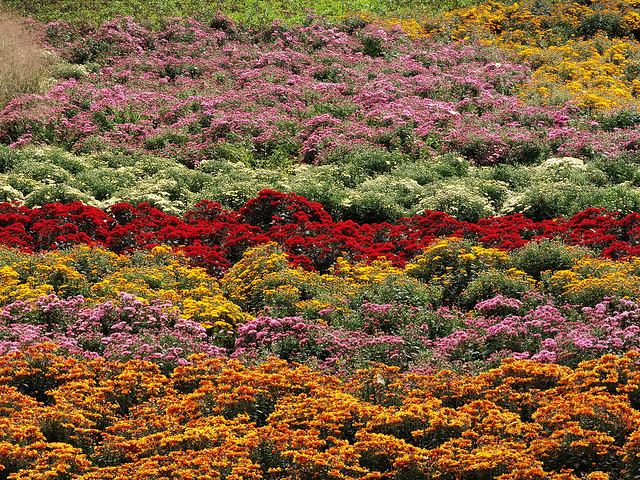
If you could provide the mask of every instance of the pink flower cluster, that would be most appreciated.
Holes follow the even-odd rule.
[[[320,19],[305,27],[276,24],[265,30],[243,33],[229,19],[218,19],[209,26],[190,19],[169,21],[160,31],[149,31],[129,18],[119,18],[85,35],[58,22],[43,29],[51,47],[68,60],[86,64],[93,73],[83,78],[62,80],[45,95],[22,96],[0,111],[0,142],[16,146],[31,143],[57,144],[77,153],[107,150],[147,152],[178,159],[189,166],[218,155],[220,145],[226,142],[239,146],[255,161],[274,159],[322,163],[335,147],[364,143],[415,154],[457,151],[480,165],[498,162],[532,162],[543,154],[584,155],[612,155],[634,149],[639,135],[635,129],[602,131],[585,122],[571,106],[552,108],[525,105],[513,95],[518,84],[526,81],[531,71],[503,54],[478,44],[464,43],[443,45],[427,39],[412,39],[398,29],[387,31],[373,24],[353,30],[340,25],[330,26]]]
[[[18,301],[0,308],[0,355],[23,350],[29,346],[49,342],[53,343],[68,354],[89,358],[103,358],[122,361],[141,359],[159,364],[164,371],[171,372],[176,366],[188,363],[188,356],[198,353],[204,353],[211,356],[219,356],[227,354],[224,349],[212,344],[203,326],[199,323],[183,318],[175,306],[168,302],[153,301],[149,304],[142,302],[134,295],[122,291],[118,304],[111,301],[93,306],[86,305],[83,296],[62,299],[53,294],[33,301]]]

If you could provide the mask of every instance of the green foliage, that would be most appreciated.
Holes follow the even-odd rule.
[[[509,198],[499,213],[504,214],[524,213],[524,215],[537,221],[551,217],[556,218],[560,217],[567,218],[595,205],[602,207],[610,211],[616,211],[622,214],[628,214],[640,210],[640,189],[627,184],[623,184],[607,187],[600,187],[573,183],[567,180],[559,182],[534,184],[522,192]]]
[[[604,208],[609,211],[616,211],[623,215],[640,211],[640,188],[624,184],[600,189],[594,192],[590,200],[586,197],[583,203],[589,206],[596,205]]]
[[[436,286],[423,283],[411,277],[405,273],[388,275],[381,282],[374,282],[365,289],[357,293],[353,301],[354,304],[361,304],[366,301],[374,301],[381,304],[388,303],[394,303],[419,308],[429,308],[433,305],[437,305],[440,300],[440,291]]]
[[[19,174],[12,173],[4,176],[3,181],[4,185],[8,186],[24,195],[28,195],[29,194],[40,186],[42,186],[41,182],[36,181],[36,180],[19,175]]]
[[[152,150],[155,150],[163,148],[173,144],[179,146],[183,145],[188,142],[189,138],[187,135],[182,135],[176,132],[172,131],[168,131],[153,137],[150,137],[145,140],[145,148]]]
[[[4,145],[0,145],[0,173],[4,173],[12,169],[15,165],[19,163],[20,157],[16,151]]]
[[[586,259],[581,262],[577,262],[571,270],[562,270],[555,273],[551,272],[544,272],[541,276],[540,289],[542,293],[562,299],[563,303],[571,305],[594,306],[610,297],[637,299],[639,284],[637,274],[637,268],[613,261],[601,259]]]
[[[445,212],[457,219],[461,221],[476,222],[480,219],[489,217],[495,215],[496,212],[489,199],[483,195],[478,188],[468,184],[462,180],[456,180],[440,184],[431,195],[420,202],[420,209]]]
[[[27,177],[46,184],[59,184],[70,183],[72,176],[63,168],[51,163],[42,163],[28,159],[30,160],[25,160],[16,166],[14,170]]]
[[[164,170],[175,166],[176,162],[172,160],[153,156],[146,155],[138,159],[135,165],[138,168],[143,172],[148,175],[153,175]]]
[[[513,194],[509,189],[507,184],[501,181],[493,180],[487,180],[479,178],[470,178],[467,182],[470,187],[473,188],[489,201],[492,207],[496,212],[500,210],[504,204],[504,202]]]
[[[88,195],[78,190],[67,185],[54,185],[41,186],[25,196],[24,203],[27,207],[31,208],[51,203],[72,203],[78,201],[90,205],[95,205],[95,201]]]
[[[355,174],[357,178],[366,178],[389,172],[399,165],[406,161],[406,156],[397,151],[389,151],[386,149],[369,145],[358,145],[351,147],[340,147],[335,149],[323,159],[322,163],[327,164],[331,164],[336,163],[347,166],[347,170],[351,173]]]
[[[119,202],[148,203],[173,214],[182,214],[200,200],[206,199],[221,203],[226,209],[237,210],[264,188],[295,193],[322,204],[335,220],[353,220],[361,223],[392,222],[428,209],[446,212],[460,220],[475,222],[487,216],[520,213],[537,220],[552,217],[569,217],[595,204],[624,214],[640,210],[640,175],[637,164],[623,155],[611,158],[599,157],[587,162],[572,157],[550,158],[535,166],[500,165],[479,167],[451,154],[430,158],[413,159],[407,154],[382,148],[359,146],[351,148],[337,147],[318,165],[299,164],[259,169],[245,146],[223,141],[212,148],[210,158],[195,167],[186,167],[174,159],[115,151],[75,155],[56,147],[32,146],[16,149],[0,146],[0,189],[3,200],[23,200],[29,196],[30,206],[51,198],[85,198],[90,204],[108,207]],[[53,196],[51,185],[63,186]]]
[[[595,253],[586,248],[568,247],[561,242],[553,240],[544,239],[537,242],[532,242],[521,248],[512,252],[509,256],[512,264],[515,268],[526,273],[536,280],[540,280],[542,276],[542,272],[548,271],[552,273],[559,270],[569,270],[575,263],[577,259],[593,256]]]
[[[509,214],[522,213],[527,217],[537,221],[550,217],[554,218],[570,216],[572,211],[580,211],[578,205],[579,200],[590,194],[591,190],[590,188],[572,184],[566,181],[565,182],[547,183],[542,183],[534,184],[519,195],[513,197],[504,205],[501,214]]]
[[[348,202],[347,198],[349,193],[340,177],[342,172],[341,167],[334,165],[325,165],[314,167],[305,164],[301,164],[294,167],[288,175],[291,180],[291,184],[285,184],[290,188],[286,189],[292,191],[312,201],[322,204],[325,209],[334,219],[338,220],[343,219],[345,208],[342,202]]]
[[[200,170],[192,170],[175,166],[167,169],[161,173],[163,177],[172,179],[176,182],[178,191],[185,190],[194,193],[200,193],[206,185],[211,181],[211,176],[208,174]]]
[[[379,57],[383,55],[383,46],[381,37],[366,34],[362,34],[359,38],[362,44],[362,53],[371,57]]]
[[[640,112],[628,109],[622,109],[617,111],[601,113],[596,120],[599,125],[599,128],[606,131],[612,131],[617,128],[625,128],[634,127],[640,124]]]
[[[229,16],[236,22],[253,28],[268,25],[277,19],[294,23],[304,23],[311,11],[328,18],[341,19],[345,29],[351,31],[361,28],[361,19],[349,13],[362,11],[384,16],[392,11],[396,15],[409,15],[416,12],[439,12],[475,3],[467,0],[438,0],[427,5],[420,0],[297,0],[211,0],[113,0],[108,2],[104,0],[88,0],[81,2],[70,0],[60,0],[55,2],[11,0],[5,0],[6,5],[22,15],[32,17],[45,23],[60,20],[79,26],[90,24],[97,25],[121,15],[145,20],[151,27],[160,28],[164,17],[194,17],[214,21],[217,17],[216,12],[220,11]],[[82,52],[88,59],[91,55],[91,49]],[[100,46],[92,46],[94,50]]]
[[[52,69],[52,76],[56,79],[70,79],[72,78],[78,80],[88,75],[88,72],[86,67],[82,65],[75,64],[71,64],[65,62],[54,65]]]
[[[429,160],[432,165],[433,170],[442,178],[457,177],[466,177],[469,173],[471,166],[471,162],[464,158],[453,154],[445,154]]]
[[[509,270],[490,269],[488,270],[479,272],[462,293],[458,303],[461,308],[469,310],[473,309],[478,302],[492,298],[498,295],[502,295],[511,298],[519,298],[525,293],[534,290],[534,283],[532,279],[522,272]]]
[[[500,286],[493,285],[488,277],[478,283],[478,279],[481,272],[492,271],[500,271],[504,274],[508,267],[506,254],[496,249],[487,249],[477,246],[473,241],[454,237],[440,239],[430,245],[406,267],[407,274],[440,290],[439,303],[446,305],[462,305],[471,309],[476,305],[461,296],[473,282],[473,290],[481,290],[487,286],[499,290]],[[510,292],[508,283],[504,288],[505,292]],[[516,285],[522,279],[515,277]]]
[[[432,183],[441,178],[434,168],[426,162],[419,161],[417,162],[410,162],[402,164],[396,167],[391,173],[394,177],[401,178],[405,178],[416,181],[419,185],[423,186]]]
[[[574,180],[574,183],[583,184],[583,176],[586,169],[586,165],[581,159],[570,157],[551,157],[546,160],[532,169],[532,183],[547,182],[558,182],[568,180]]]
[[[44,152],[40,153],[42,150],[36,150],[34,154],[35,158],[46,156],[47,161],[52,164],[62,168],[72,175],[76,175],[90,168],[90,162],[85,162],[81,158],[59,149],[51,148]]]
[[[404,216],[411,216],[419,211],[419,204],[423,189],[416,181],[408,179],[398,179],[382,175],[365,181],[354,189],[347,190],[345,196],[335,212],[337,218],[351,219],[357,222],[365,223],[390,221],[395,218],[400,218]]]
[[[107,201],[102,203],[101,207],[107,207],[117,203],[129,203],[133,205],[137,205],[141,203],[146,203],[167,213],[175,215],[185,211],[191,198],[185,199],[180,194],[176,195],[177,190],[177,182],[170,179],[162,178],[157,180],[151,179],[136,184],[135,188],[127,189],[121,192],[117,196],[113,196]]]
[[[462,255],[472,252],[475,245],[473,241],[465,239],[451,238],[449,239],[444,239],[428,248],[408,270],[409,275],[422,281],[427,283],[438,277],[442,277],[451,273],[457,273],[467,269],[467,265],[461,259]]]
[[[224,141],[220,141],[210,148],[208,152],[208,156],[211,160],[205,163],[209,163],[221,160],[225,160],[232,163],[243,163],[248,165],[250,163],[251,153],[250,149],[241,144]]]
[[[118,268],[123,268],[130,265],[130,258],[125,256],[118,256],[101,249],[86,248],[85,246],[77,246],[70,249],[69,256],[71,260],[69,265],[86,277],[88,283],[95,283],[103,280],[105,276],[111,273]]]
[[[234,181],[231,177],[217,177],[203,190],[202,197],[209,200],[220,203],[224,209],[237,210],[245,205],[248,200],[256,197],[258,192],[265,188],[267,188],[265,184],[260,184],[252,179],[247,179]]]
[[[386,198],[384,194],[364,188],[352,190],[342,202],[341,201],[339,218],[348,218],[358,223],[380,223],[388,220],[392,218],[402,218],[404,212],[403,208],[399,205],[391,200]]]
[[[24,195],[18,190],[7,184],[1,184],[2,183],[0,180],[0,203],[7,202],[11,202],[15,201],[22,202],[24,201]]]
[[[134,167],[138,165],[141,160],[141,156],[135,155],[126,155],[118,152],[106,150],[97,154],[92,157],[97,164],[105,166],[112,169],[116,169],[122,167]]]
[[[580,36],[592,36],[601,31],[606,33],[609,38],[620,38],[628,35],[632,33],[623,26],[623,16],[622,12],[605,11],[603,12],[597,12],[585,18],[582,23],[578,26],[577,31]]]
[[[98,168],[86,170],[82,172],[76,177],[79,184],[83,186],[85,191],[91,195],[97,200],[102,201],[107,199],[122,189],[136,184],[136,175],[132,172],[130,168],[124,167],[116,170],[110,169]]]
[[[616,157],[596,159],[590,165],[598,169],[606,175],[606,182],[614,184],[620,184],[625,182],[629,182],[636,186],[640,186],[640,173],[636,164],[634,164],[634,159],[631,154],[615,156]]]
[[[520,189],[528,185],[531,180],[532,172],[530,168],[506,164],[499,164],[489,167],[482,167],[478,173],[479,177],[484,179],[497,181],[505,183],[510,189]]]

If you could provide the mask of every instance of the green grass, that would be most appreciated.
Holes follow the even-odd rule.
[[[152,26],[160,21],[164,17],[192,17],[209,16],[219,11],[242,24],[250,26],[261,26],[272,22],[276,19],[299,24],[312,11],[319,15],[329,18],[334,18],[346,15],[352,12],[367,12],[378,15],[409,16],[419,13],[434,14],[447,10],[475,4],[475,0],[269,0],[85,0],[81,2],[74,0],[59,0],[54,2],[45,0],[5,0],[5,4],[19,14],[43,22],[62,20],[74,25],[98,25],[119,15],[134,17],[139,20],[148,20]]]

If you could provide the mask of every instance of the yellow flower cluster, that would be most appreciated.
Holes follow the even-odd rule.
[[[408,277],[402,269],[396,268],[387,260],[353,264],[343,258],[338,258],[335,266],[326,274],[306,271],[298,267],[289,266],[286,254],[273,242],[255,247],[246,252],[242,259],[233,266],[221,280],[220,285],[226,296],[246,311],[258,314],[273,310],[279,317],[304,313],[306,318],[317,317],[318,311],[331,307],[341,310],[349,309],[348,304],[362,293],[386,282],[418,282]]]
[[[640,53],[640,46],[636,41],[628,39],[609,39],[600,34],[592,38],[571,40],[560,46],[550,46],[546,48],[527,46],[511,46],[512,50],[536,67],[534,81],[521,87],[519,94],[523,99],[535,99],[547,104],[575,100],[580,107],[592,112],[602,112],[609,109],[629,106],[638,108],[637,97],[640,92],[640,83],[631,72],[635,71]]]
[[[563,297],[568,304],[593,305],[601,301],[606,297],[613,296],[620,298],[637,298],[640,291],[640,258],[634,257],[625,261],[616,261],[608,259],[594,258],[586,258],[578,260],[570,270],[560,270],[543,276],[541,288],[544,292]]]
[[[13,268],[9,266],[3,266],[0,270],[0,297],[5,304],[11,303],[17,300],[24,300],[32,298],[37,298],[43,295],[47,295],[53,292],[53,286],[46,284],[35,285],[32,283],[20,283],[20,274]]]
[[[501,295],[517,298],[526,292],[535,291],[556,296],[571,304],[593,305],[610,296],[638,299],[640,290],[640,257],[617,261],[593,257],[593,253],[578,251],[566,246],[559,246],[575,257],[570,263],[538,275],[545,267],[536,267],[533,257],[525,267],[517,250],[509,253],[497,249],[478,246],[469,240],[451,237],[438,239],[401,270],[385,260],[352,263],[341,257],[326,275],[307,271],[289,264],[287,255],[274,243],[264,244],[249,250],[219,281],[208,275],[204,269],[189,266],[182,254],[164,246],[131,255],[118,255],[99,248],[79,246],[67,251],[31,255],[0,249],[0,305],[7,305],[18,300],[31,300],[54,293],[63,298],[81,294],[90,307],[109,301],[120,303],[122,292],[129,293],[149,303],[154,300],[170,301],[184,317],[198,322],[213,332],[234,333],[237,325],[262,314],[281,317],[301,315],[305,318],[340,323],[345,318],[355,315],[365,302],[386,303],[398,302],[416,307],[428,305],[456,305],[469,311],[477,302]]]
[[[504,480],[543,478],[557,480],[632,478],[640,474],[640,415],[636,409],[640,380],[637,352],[621,357],[607,355],[572,368],[523,360],[505,360],[499,368],[473,376],[457,376],[445,370],[436,374],[401,374],[396,367],[377,365],[358,371],[345,383],[304,366],[273,359],[252,369],[235,360],[194,356],[190,365],[178,367],[170,378],[163,376],[155,365],[140,360],[125,363],[57,357],[49,344],[0,357],[0,460],[2,475],[11,479],[74,478],[81,480],[170,478],[285,479],[307,478],[354,479],[415,478],[497,478]]]
[[[425,281],[429,281],[433,279],[440,279],[458,272],[462,273],[481,270],[491,267],[496,268],[503,268],[506,264],[508,257],[507,253],[497,249],[473,245],[472,242],[456,237],[448,237],[439,239],[425,248],[422,254],[417,256],[414,260],[406,265],[405,271],[410,274]]]
[[[584,109],[595,112],[620,107],[639,108],[637,98],[640,93],[640,82],[637,78],[640,66],[640,12],[638,3],[634,0],[597,0],[590,2],[543,2],[536,0],[527,0],[523,2],[507,4],[489,1],[477,6],[448,12],[436,20],[427,17],[401,18],[378,18],[366,14],[364,18],[390,27],[399,26],[412,36],[439,36],[449,40],[478,40],[516,54],[523,61],[528,61],[534,69],[533,81],[521,86],[519,94],[523,99],[548,104],[559,104],[573,99]]]
[[[500,293],[509,294],[499,288],[494,280],[504,283],[514,280],[518,281],[523,280],[527,287],[524,291],[532,289],[534,282],[525,273],[512,271],[504,272],[508,267],[509,258],[506,252],[493,248],[487,248],[475,245],[469,241],[455,237],[441,238],[426,248],[424,252],[406,265],[405,272],[410,275],[419,279],[424,282],[428,282],[441,288],[441,300],[446,303],[455,303],[462,293],[466,292],[469,298],[478,301],[490,296],[494,296]],[[477,278],[482,271],[482,278]]]
[[[13,254],[7,250],[0,254],[4,265],[0,267],[0,305],[6,305],[18,300],[36,299],[43,295],[54,293],[63,298],[82,294],[90,305],[110,301],[119,302],[121,292],[133,294],[148,301],[156,299],[168,300],[178,307],[186,318],[202,323],[205,327],[220,330],[234,330],[236,324],[248,318],[238,305],[225,298],[215,279],[207,274],[204,269],[189,266],[183,256],[167,246],[158,246],[147,252],[139,252],[133,255],[118,255],[98,247],[94,248],[82,245],[65,252],[57,251],[48,252],[41,255]]]

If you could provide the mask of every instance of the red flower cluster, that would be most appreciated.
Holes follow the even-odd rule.
[[[7,203],[0,204],[0,244],[20,248],[31,252],[72,246],[80,243],[99,244],[119,253],[163,244],[181,248],[195,265],[206,267],[210,272],[220,275],[249,248],[268,241],[277,241],[291,257],[292,262],[305,268],[326,271],[340,255],[356,260],[372,259],[384,256],[398,266],[402,266],[420,252],[424,246],[440,236],[455,236],[473,239],[483,245],[508,250],[520,247],[532,240],[543,238],[557,238],[569,244],[586,246],[601,250],[604,257],[617,258],[640,254],[640,212],[618,219],[618,214],[591,208],[567,220],[559,219],[536,222],[521,215],[483,219],[476,224],[458,221],[445,213],[429,211],[393,224],[388,223],[359,225],[351,221],[334,222],[322,206],[297,195],[264,190],[239,211],[231,212],[222,209],[219,204],[208,201],[200,202],[182,219],[162,212],[143,203],[135,207],[128,204],[116,204],[108,212],[76,202],[71,204],[50,204],[38,209],[32,209]]]

